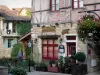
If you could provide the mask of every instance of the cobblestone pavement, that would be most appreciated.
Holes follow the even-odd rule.
[[[28,75],[70,75],[72,74],[68,74],[56,73],[44,72],[39,72],[35,71],[33,72],[28,72]],[[92,72],[94,73],[89,73],[85,75],[100,75],[100,72]]]

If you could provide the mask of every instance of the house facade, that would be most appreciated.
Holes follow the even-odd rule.
[[[1,5],[0,6],[0,58],[9,58],[10,56],[11,50],[14,44],[17,44],[18,40],[21,35],[19,33],[18,35],[17,28],[17,24],[21,22],[30,21],[30,18],[29,18],[18,16],[11,11],[7,6]]]
[[[31,31],[32,32],[31,37],[33,41],[33,52],[34,54],[35,52],[35,56],[33,55],[35,61],[50,60],[55,60],[59,58],[61,56],[65,57],[66,56],[71,56],[74,51],[75,53],[79,51],[85,52],[87,59],[86,63],[88,64],[88,71],[91,72],[97,69],[95,67],[96,65],[96,60],[91,51],[91,54],[89,54],[87,44],[85,44],[80,41],[79,40],[77,34],[77,23],[80,18],[84,15],[89,14],[87,13],[77,13],[81,11],[95,10],[99,9],[100,3],[100,1],[98,0],[89,0],[91,1],[83,0],[43,0],[45,1],[39,0],[32,0],[32,19],[31,24],[32,22],[33,27]],[[99,11],[97,11],[96,12],[99,16]],[[93,15],[91,12],[90,15]],[[38,57],[36,58],[36,54]],[[36,40],[38,41],[34,42]]]

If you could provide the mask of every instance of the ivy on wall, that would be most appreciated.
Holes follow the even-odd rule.
[[[17,30],[18,34],[23,35],[31,31],[31,22],[18,22],[17,25]]]

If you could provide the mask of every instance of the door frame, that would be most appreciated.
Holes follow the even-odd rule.
[[[78,47],[78,38],[77,34],[66,34],[65,33],[64,38],[66,45],[68,44],[66,43],[75,42],[76,44],[76,53],[78,50],[77,51]],[[67,37],[68,36],[75,36],[77,38],[74,40],[67,40],[66,36]],[[66,57],[67,55],[67,45],[66,47],[65,45]]]

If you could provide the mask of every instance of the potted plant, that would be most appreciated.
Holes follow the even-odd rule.
[[[58,72],[59,71],[57,66],[55,65],[57,64],[55,60],[50,60],[49,62],[48,71],[51,72]]]
[[[40,71],[47,71],[47,66],[45,62],[41,62],[40,65]]]
[[[72,75],[79,75],[77,74],[82,75],[83,75],[87,73],[87,65],[84,63],[86,59],[86,57],[84,53],[85,52],[77,52],[75,55],[75,57],[78,62],[77,64],[72,66]]]

